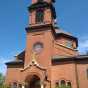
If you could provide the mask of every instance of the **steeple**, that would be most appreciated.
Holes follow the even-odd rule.
[[[30,26],[39,25],[44,24],[42,25],[46,24],[50,24],[54,23],[54,21],[56,18],[56,14],[55,9],[53,3],[55,3],[55,0],[32,0],[32,4],[28,7],[29,14],[30,12],[29,19],[30,19],[29,22]]]

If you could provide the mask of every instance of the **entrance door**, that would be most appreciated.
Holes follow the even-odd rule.
[[[27,85],[26,88],[41,88],[40,78],[38,76],[34,75],[33,74],[32,78],[27,81]]]

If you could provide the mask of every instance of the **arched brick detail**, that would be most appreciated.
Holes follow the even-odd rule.
[[[41,73],[40,75],[38,72],[32,72],[30,73],[26,76],[24,81],[26,81],[28,78],[29,80],[30,81],[34,75],[38,77],[38,79],[39,77],[41,81],[42,79]]]

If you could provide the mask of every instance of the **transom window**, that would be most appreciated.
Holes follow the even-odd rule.
[[[38,8],[36,12],[36,23],[42,23],[44,19],[44,9],[42,8]]]

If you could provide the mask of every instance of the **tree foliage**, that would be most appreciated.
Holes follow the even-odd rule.
[[[8,87],[4,84],[5,78],[0,72],[0,88],[10,88]]]
[[[4,77],[0,72],[0,84],[1,86],[4,82]]]

